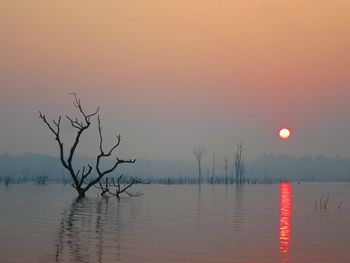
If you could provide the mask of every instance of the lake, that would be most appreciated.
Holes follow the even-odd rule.
[[[144,193],[141,197],[129,198],[102,198],[93,190],[85,199],[77,200],[74,190],[70,185],[50,184],[44,186],[28,183],[0,187],[0,263],[51,262],[122,262],[127,263],[150,262],[202,262],[299,262],[350,262],[350,183],[300,183],[262,184],[238,186],[234,185],[138,185],[134,188]],[[321,206],[329,194],[328,208],[320,208],[320,199],[322,193]]]

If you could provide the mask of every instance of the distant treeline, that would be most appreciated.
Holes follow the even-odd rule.
[[[289,181],[350,181],[350,159],[340,158],[342,157],[331,158],[323,156],[312,157],[308,156],[297,157],[293,156],[281,156],[265,155],[255,160],[246,162],[246,166],[245,179],[246,183]],[[62,182],[69,183],[71,179],[67,172],[62,167],[58,158],[49,156],[30,153],[15,156],[8,153],[4,153],[0,155],[0,179],[2,183],[8,182],[11,183],[30,181],[37,182],[43,184],[49,181]],[[195,160],[191,161],[177,160],[178,161],[157,160],[137,159],[136,163],[118,168],[115,177],[123,173],[126,177],[130,176],[141,179],[145,183],[176,184],[196,184],[198,180],[197,169]],[[202,182],[215,184],[234,183],[233,164],[231,163],[229,169],[229,177],[225,179],[224,160],[217,159],[217,165],[214,174],[210,163],[203,163],[203,169]],[[94,159],[87,157],[81,156],[76,158],[77,164],[84,164],[93,163]],[[108,160],[105,165],[108,166]]]

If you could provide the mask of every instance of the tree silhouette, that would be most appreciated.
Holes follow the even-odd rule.
[[[229,158],[226,156],[224,156],[224,162],[225,176],[225,184],[228,184],[228,166]]]
[[[142,183],[142,181],[135,178],[131,177],[127,180],[125,180],[124,175],[120,175],[117,179],[117,181],[114,180],[114,178],[106,178],[104,183],[103,184],[100,180],[99,182],[95,187],[100,190],[101,190],[101,196],[103,196],[108,193],[109,194],[118,198],[119,199],[121,194],[125,194],[131,197],[135,197],[143,194],[139,192],[135,193],[130,192],[129,189],[130,188],[135,184]],[[124,179],[124,184],[121,183],[121,179]]]
[[[242,142],[236,145],[236,151],[234,155],[234,164],[236,179],[236,183],[238,184],[240,184],[244,181],[245,165],[244,155],[243,151],[244,151],[243,147],[243,143]]]
[[[194,150],[194,154],[197,160],[198,168],[198,184],[201,184],[201,161],[205,155],[206,154],[206,150],[200,147],[197,148],[199,149]]]
[[[73,104],[79,112],[81,116],[81,119],[76,118],[72,118],[66,115],[66,117],[69,121],[72,127],[76,129],[77,131],[69,151],[68,157],[65,156],[64,145],[60,135],[61,127],[61,116],[58,117],[58,120],[52,120],[52,123],[48,121],[45,114],[42,114],[39,110],[39,117],[47,126],[54,135],[59,147],[60,160],[64,168],[68,170],[73,180],[72,186],[75,188],[78,193],[79,197],[84,197],[86,192],[94,185],[99,183],[104,176],[112,172],[122,163],[134,163],[137,159],[122,160],[117,157],[115,163],[111,168],[104,170],[101,169],[100,164],[101,158],[110,157],[115,149],[119,146],[121,140],[121,136],[117,134],[115,144],[111,146],[109,150],[105,151],[103,148],[102,128],[100,118],[98,114],[99,110],[99,106],[95,112],[88,114],[84,111],[80,100],[75,93],[72,93],[74,100]],[[96,176],[90,179],[93,168],[90,164],[82,167],[82,169],[75,170],[73,167],[73,159],[82,134],[91,126],[91,119],[97,115],[98,123],[98,132],[100,141],[99,146],[100,153],[97,155],[95,164]]]

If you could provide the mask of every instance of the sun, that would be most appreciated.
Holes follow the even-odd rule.
[[[290,129],[285,127],[283,129],[282,127],[279,131],[279,134],[280,138],[285,140],[289,138],[291,134]]]

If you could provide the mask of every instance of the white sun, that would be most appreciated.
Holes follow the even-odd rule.
[[[282,128],[279,130],[279,134],[280,138],[284,139],[285,140],[289,138],[291,134],[290,129],[286,128]]]

